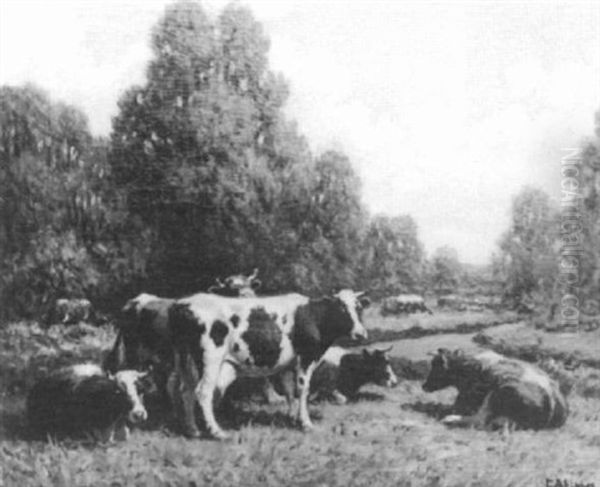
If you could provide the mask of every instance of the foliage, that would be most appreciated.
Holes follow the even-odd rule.
[[[342,271],[339,282],[353,283],[352,268],[348,264],[359,229],[361,210],[358,181],[346,156],[328,152],[314,162],[305,142],[283,115],[282,108],[288,94],[287,83],[268,68],[268,39],[248,9],[232,3],[215,19],[210,18],[197,2],[179,2],[169,6],[154,31],[152,42],[154,57],[148,68],[148,80],[143,86],[131,88],[121,100],[119,116],[114,120],[110,161],[117,186],[126,193],[128,211],[137,216],[157,235],[149,264],[149,288],[161,294],[178,295],[207,287],[216,276],[259,266],[268,288],[283,290],[292,288],[313,291],[335,284],[326,280]]]
[[[429,280],[431,287],[438,294],[446,294],[456,291],[461,277],[461,265],[458,258],[458,252],[453,248],[448,246],[444,246],[439,248],[435,251],[431,260]]]
[[[0,131],[2,135],[0,150],[0,186],[1,190],[0,245],[4,252],[0,275],[1,318],[18,317],[32,318],[46,315],[58,297],[84,297],[109,300],[123,290],[122,283],[133,274],[141,272],[135,251],[118,237],[120,228],[132,226],[132,221],[123,211],[117,194],[111,189],[106,161],[106,141],[93,139],[88,131],[86,117],[74,107],[51,101],[47,94],[32,86],[0,88]]]
[[[364,282],[368,283],[374,297],[379,297],[393,293],[421,291],[423,286],[424,254],[422,245],[417,236],[417,227],[412,217],[407,215],[390,217],[381,215],[373,218],[370,223],[364,241],[365,254],[362,265]]]
[[[537,188],[525,187],[513,200],[510,229],[502,236],[500,243],[501,256],[496,265],[498,276],[504,283],[504,297],[515,306],[522,304],[528,305],[547,302],[552,298],[557,278],[557,263],[558,211],[551,203],[546,193]]]

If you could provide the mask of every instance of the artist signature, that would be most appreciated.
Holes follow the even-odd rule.
[[[596,484],[593,482],[582,482],[564,479],[558,478],[545,478],[545,487],[596,487]]]

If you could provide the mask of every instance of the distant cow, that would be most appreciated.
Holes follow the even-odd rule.
[[[381,309],[381,315],[391,315],[404,313],[409,314],[419,312],[426,312],[430,314],[434,314],[426,305],[423,297],[415,294],[400,294],[400,295],[384,299]]]
[[[319,366],[315,372],[311,384],[311,397],[313,393],[317,399],[332,399],[342,405],[349,399],[355,398],[360,388],[364,385],[371,383],[387,387],[393,387],[399,382],[391,366],[386,352],[390,349],[369,351],[365,349],[360,353],[354,353],[341,347],[333,346],[324,355]]]
[[[442,421],[449,425],[469,425],[482,428],[491,428],[503,425],[512,427],[538,429],[559,427],[565,423],[568,413],[567,403],[556,382],[540,369],[523,361],[507,358],[490,350],[473,356],[465,355],[459,350],[452,352],[440,348],[432,360],[430,372],[423,386],[424,391],[431,392],[451,386],[458,388],[458,394],[454,407],[456,414],[445,417]]]
[[[144,393],[147,389],[146,374],[131,370],[120,371],[113,376],[105,374],[98,365],[86,363],[61,368],[35,383],[27,398],[27,414],[30,427],[35,433],[45,435],[71,435],[78,436],[88,434],[104,440],[127,439],[129,432],[126,421],[135,424],[144,421],[148,416],[142,400]]]
[[[253,273],[247,276],[240,274],[232,275],[228,277],[223,281],[218,278],[216,279],[216,283],[208,289],[208,292],[223,296],[236,297],[256,297],[255,291],[260,287],[262,283],[257,277],[258,273],[258,269],[254,269]]]
[[[335,340],[343,336],[366,337],[366,331],[361,322],[361,310],[369,302],[351,290],[343,290],[334,296],[321,299],[310,299],[299,294],[291,294],[269,297],[236,299],[208,294],[200,294],[179,300],[170,308],[169,323],[175,347],[175,368],[182,381],[186,433],[191,436],[199,436],[194,414],[195,402],[200,404],[208,432],[219,439],[227,436],[215,420],[213,405],[215,390],[223,394],[238,375],[269,376],[294,367],[300,393],[298,416],[302,426],[307,430],[312,427],[307,405],[311,376],[319,361]],[[294,402],[294,390],[286,390],[291,412]]]
[[[52,321],[64,324],[77,324],[81,322],[90,322],[93,318],[93,311],[91,302],[86,299],[58,299],[55,304],[54,312]]]
[[[153,370],[153,376],[163,403],[168,402],[167,389],[167,381],[173,370],[173,349],[167,325],[169,307],[175,302],[171,299],[163,298],[149,294],[143,293],[128,301],[125,305],[117,321],[118,333],[113,347],[105,359],[103,365],[104,369],[112,373],[125,369],[131,369],[146,370],[151,366]]]

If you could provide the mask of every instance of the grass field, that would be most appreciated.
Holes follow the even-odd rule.
[[[28,441],[22,414],[24,391],[39,367],[51,367],[64,361],[99,357],[112,340],[112,331],[78,327],[67,333],[56,330],[49,334],[21,325],[14,326],[0,335],[0,376],[2,391],[0,442],[0,485],[14,486],[43,485],[211,485],[400,486],[537,486],[553,485],[556,480],[600,486],[600,398],[594,394],[583,394],[575,387],[569,399],[571,414],[566,426],[557,431],[497,433],[446,428],[438,420],[452,403],[455,394],[451,389],[428,395],[421,390],[419,379],[425,371],[417,367],[407,374],[404,366],[420,363],[430,349],[468,345],[476,349],[484,345],[472,341],[474,333],[451,333],[449,322],[454,320],[461,331],[460,319],[455,316],[437,317],[446,322],[446,332],[390,342],[397,372],[404,378],[395,389],[366,388],[358,401],[345,405],[319,404],[310,406],[317,425],[315,432],[303,433],[292,427],[283,414],[285,407],[264,405],[246,402],[240,403],[236,423],[227,425],[233,432],[233,439],[222,443],[207,439],[187,440],[163,428],[134,431],[129,442],[106,445]],[[505,340],[524,325],[514,324],[486,329],[485,333],[499,333]],[[377,318],[364,318],[370,329],[383,329]],[[598,341],[598,334],[590,334],[583,342]],[[388,328],[395,329],[389,318],[385,318]],[[487,322],[496,318],[488,316],[481,319]],[[598,370],[590,367],[591,375]]]

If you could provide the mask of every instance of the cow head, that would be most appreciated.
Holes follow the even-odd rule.
[[[422,386],[423,390],[427,392],[432,392],[454,385],[456,378],[454,372],[454,364],[458,358],[464,357],[462,351],[458,350],[452,352],[441,347],[433,356],[431,363],[431,369],[425,382]]]
[[[344,321],[350,321],[351,327],[349,334],[353,339],[362,338],[367,339],[367,332],[362,323],[362,310],[370,305],[370,299],[364,296],[364,292],[355,292],[348,289],[340,291],[334,295],[334,305],[337,312]]]
[[[142,372],[135,370],[123,370],[116,373],[113,378],[117,383],[127,394],[132,406],[128,416],[129,421],[133,423],[138,423],[146,420],[148,416],[146,409],[143,403],[144,394],[151,391],[155,387],[149,371]]]
[[[222,295],[237,297],[255,297],[255,291],[262,285],[261,280],[257,279],[258,269],[254,269],[253,273],[247,276],[240,274],[228,276],[223,282],[218,277],[216,280],[216,284],[209,288],[209,292]]]
[[[363,349],[363,358],[365,366],[365,371],[368,372],[370,380],[381,386],[392,387],[398,383],[398,380],[391,366],[387,352],[392,349],[390,347],[383,350],[377,349],[370,353],[367,349]]]

